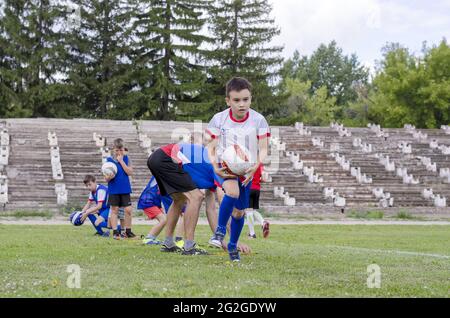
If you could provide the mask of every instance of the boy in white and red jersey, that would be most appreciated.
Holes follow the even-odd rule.
[[[210,161],[213,165],[216,180],[224,190],[225,195],[220,206],[218,224],[214,237],[210,240],[210,244],[217,246],[222,246],[228,221],[232,217],[231,223],[230,240],[227,247],[231,261],[240,262],[240,257],[237,247],[238,241],[244,225],[244,210],[248,208],[251,184],[254,175],[267,155],[268,141],[270,134],[269,126],[263,115],[250,108],[252,99],[252,86],[246,79],[237,77],[228,82],[226,88],[226,102],[229,108],[215,115],[210,122],[206,131],[211,139],[208,145],[208,153]],[[246,171],[245,177],[237,177],[228,173],[226,167],[222,167],[222,154],[228,147],[237,145],[246,150],[250,155],[250,161],[255,164]]]

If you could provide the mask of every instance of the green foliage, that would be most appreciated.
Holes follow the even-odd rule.
[[[370,97],[371,105],[369,112],[370,119],[387,127],[401,127],[405,124],[413,124],[420,128],[438,128],[442,125],[450,123],[450,47],[444,39],[439,45],[432,48],[425,48],[421,58],[413,56],[408,49],[396,44],[388,45],[385,49],[384,58],[374,80],[374,90]]]
[[[1,106],[0,111],[0,116],[11,117],[52,116],[52,111],[48,104],[58,103],[65,93],[57,83],[58,71],[62,70],[62,61],[60,54],[64,47],[60,40],[61,34],[57,27],[63,13],[60,7],[52,5],[51,0],[37,0],[19,1],[5,0],[1,9],[0,16],[0,100]]]
[[[201,120],[207,121],[225,106],[225,84],[233,76],[247,77],[254,86],[252,107],[263,113],[271,124],[289,125],[301,120],[310,125],[328,125],[330,121],[337,120],[347,126],[365,126],[371,121],[386,127],[401,127],[408,122],[420,128],[437,128],[450,122],[450,47],[445,39],[435,47],[424,47],[423,54],[418,58],[396,43],[384,47],[384,55],[372,83],[368,83],[368,72],[355,55],[345,56],[335,41],[327,45],[323,44],[310,56],[301,56],[298,51],[282,65],[282,47],[271,46],[270,41],[281,32],[271,16],[272,8],[268,0],[72,0],[80,9],[80,25],[72,26],[69,22],[74,15],[57,0],[4,0],[0,7],[0,117],[53,117],[70,118],[77,117],[123,119]],[[210,35],[202,35],[207,27]]]
[[[287,78],[285,81],[285,90],[289,95],[286,105],[287,106],[280,109],[280,117],[288,118],[294,122],[299,121],[309,125],[327,125],[335,119],[337,110],[336,102],[336,98],[328,96],[326,87],[322,87],[317,90],[311,95],[311,82],[302,82],[297,79]]]
[[[359,211],[351,211],[348,215],[349,218],[364,219],[383,219],[384,215],[385,214],[381,211],[367,211],[363,212]]]
[[[409,220],[414,219],[414,217],[408,212],[404,210],[402,210],[397,213],[396,218],[400,219]]]
[[[110,117],[120,119],[126,118],[116,114],[124,112],[124,116],[131,115],[125,111],[130,107],[134,108],[134,104],[124,106],[124,101],[130,101],[129,93],[133,86],[131,80],[133,70],[130,58],[131,36],[132,27],[131,20],[135,10],[127,1],[119,0],[77,0],[73,3],[79,6],[81,14],[80,26],[74,26],[67,29],[64,35],[64,41],[71,44],[66,53],[68,70],[67,74],[68,98],[72,101],[72,105],[84,116],[91,117]]]
[[[196,110],[201,112],[205,110],[205,104],[197,98],[205,88],[206,77],[204,64],[205,54],[200,46],[211,41],[208,37],[201,35],[200,32],[206,21],[205,12],[208,8],[210,1],[186,0],[147,0],[139,2],[137,18],[133,26],[134,34],[137,39],[134,60],[137,67],[137,81],[141,90],[142,97],[147,105],[147,111],[143,117],[154,117],[162,120],[173,119],[176,115],[196,117]]]
[[[328,96],[336,98],[336,104],[341,107],[345,106],[350,102],[355,102],[358,96],[355,86],[368,84],[368,70],[360,64],[356,55],[346,56],[343,54],[342,49],[338,47],[336,42],[334,41],[327,45],[321,44],[317,50],[310,56],[301,56],[298,51],[295,52],[293,58],[286,61],[282,70],[283,79],[290,78],[294,78],[304,82],[311,81],[310,93],[314,94],[325,86]]]

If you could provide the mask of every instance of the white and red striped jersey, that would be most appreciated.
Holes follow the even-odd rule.
[[[251,155],[250,162],[256,162],[258,151],[258,139],[270,137],[270,128],[264,116],[252,109],[250,109],[246,116],[241,120],[234,119],[231,108],[230,108],[222,112],[216,114],[211,120],[205,132],[213,138],[218,138],[219,140],[217,151],[217,159],[221,162],[221,156],[226,148],[237,144],[242,148],[244,147]]]

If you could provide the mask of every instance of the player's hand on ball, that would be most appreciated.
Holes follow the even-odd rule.
[[[242,184],[245,186],[247,186],[249,182],[253,179],[254,174],[255,174],[259,167],[259,164],[256,165],[250,168],[246,171],[246,178],[243,182]]]
[[[249,246],[246,244],[242,243],[238,243],[238,250],[245,255],[247,255],[251,254],[252,250],[251,250],[250,246]]]
[[[252,250],[250,246],[246,244],[238,242],[238,243],[237,247],[239,251],[245,255],[247,255],[251,254]],[[228,249],[227,245],[224,240],[222,243],[222,247],[224,251],[228,252]]]
[[[88,216],[89,215],[85,212],[84,211],[81,217],[81,222],[84,222]]]
[[[220,176],[221,178],[226,179],[236,178],[237,176],[229,173],[226,167],[223,167],[216,170],[215,169],[216,174]]]

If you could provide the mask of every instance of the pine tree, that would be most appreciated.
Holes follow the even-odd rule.
[[[140,71],[140,86],[147,100],[148,110],[147,116],[163,120],[172,119],[176,113],[178,118],[183,117],[189,119],[196,117],[195,113],[206,105],[198,98],[204,88],[205,81],[204,52],[202,45],[209,41],[209,37],[199,34],[205,23],[204,11],[210,0],[146,0],[141,2],[139,12],[135,24],[136,36],[138,40],[135,59],[137,67]]]
[[[22,0],[18,1],[6,0],[2,9],[2,16],[0,24],[1,43],[0,78],[1,92],[0,99],[5,105],[5,116],[53,116],[50,105],[64,94],[56,82],[56,77],[61,65],[58,58],[58,53],[61,52],[62,46],[59,40],[60,35],[55,29],[56,21],[61,15],[60,9],[49,0]]]
[[[266,115],[271,114],[278,106],[280,102],[275,94],[274,84],[279,73],[279,68],[283,60],[279,55],[283,48],[276,46],[270,46],[269,42],[281,32],[275,25],[274,19],[270,17],[272,8],[267,0],[216,0],[210,9],[211,21],[210,30],[216,41],[215,46],[211,53],[213,64],[210,71],[211,77],[210,82],[214,83],[214,91],[215,99],[213,108],[217,111],[224,106],[225,85],[228,80],[235,76],[246,77],[254,86],[252,106]]]
[[[67,36],[66,42],[70,43],[68,73],[68,81],[71,86],[71,96],[82,110],[83,114],[89,117],[95,117],[132,118],[135,110],[134,105],[129,103],[129,94],[132,89],[131,79],[133,72],[130,49],[132,41],[131,36],[132,18],[134,14],[133,8],[128,1],[120,0],[77,0],[73,1],[80,11],[80,25],[71,28]]]

